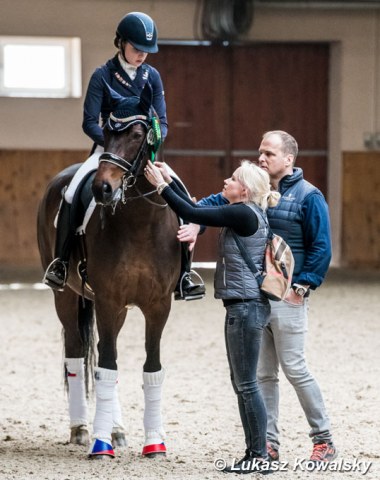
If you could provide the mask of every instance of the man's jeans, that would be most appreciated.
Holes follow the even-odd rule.
[[[230,368],[232,385],[238,398],[239,411],[244,431],[247,448],[251,451],[254,457],[266,457],[266,434],[267,420],[265,407],[256,376],[257,365],[263,330],[269,319],[270,308],[268,304],[258,304],[255,300],[233,304],[226,307],[225,335],[227,354]]]
[[[330,424],[320,389],[315,379],[307,369],[305,354],[305,346],[308,318],[308,299],[304,299],[304,304],[299,306],[291,305],[283,301],[279,302],[271,302],[270,324],[264,329],[258,367],[258,379],[267,410],[268,419],[267,434],[268,439],[276,449],[280,446],[278,425],[279,409],[279,364],[289,381],[294,387],[311,429],[310,434],[314,443],[320,443],[331,442]]]

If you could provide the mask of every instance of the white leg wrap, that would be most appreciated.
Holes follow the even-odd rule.
[[[118,389],[118,385],[116,385],[113,398],[113,429],[114,431],[119,430],[124,430],[125,428],[123,423],[120,404],[119,400]]]
[[[145,405],[144,416],[145,444],[161,443],[165,438],[165,433],[162,422],[161,408],[162,385],[165,374],[164,368],[157,372],[143,372],[143,385]]]
[[[95,372],[96,409],[93,428],[93,438],[106,442],[111,443],[111,434],[113,426],[113,403],[115,392],[118,373],[116,370],[112,370],[96,367]]]
[[[88,419],[88,410],[85,387],[84,362],[84,358],[65,358],[64,362],[66,367],[69,393],[68,397],[69,401],[70,428],[82,425],[87,425]]]

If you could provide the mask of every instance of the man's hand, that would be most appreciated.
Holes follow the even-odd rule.
[[[303,305],[304,301],[304,297],[300,296],[296,294],[293,288],[290,288],[288,294],[284,300],[287,303],[294,305]]]
[[[200,226],[195,224],[185,224],[181,226],[180,227],[178,232],[177,237],[181,242],[188,242],[189,244],[189,251],[193,250],[200,230]]]

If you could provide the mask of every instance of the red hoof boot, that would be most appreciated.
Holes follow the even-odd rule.
[[[143,448],[142,453],[143,456],[153,457],[157,455],[158,454],[165,455],[166,453],[166,447],[163,441],[162,443],[158,444],[145,445]]]
[[[92,447],[88,455],[90,459],[91,458],[101,458],[106,456],[109,457],[114,458],[115,456],[113,448],[111,444],[107,442],[97,439],[95,439],[93,443]]]

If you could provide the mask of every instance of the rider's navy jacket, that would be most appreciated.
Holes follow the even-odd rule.
[[[328,269],[331,258],[331,237],[328,207],[322,193],[315,187],[303,179],[303,171],[299,168],[293,168],[293,174],[283,177],[279,183],[280,200],[276,207],[268,208],[267,213],[269,223],[273,232],[283,237],[291,247],[295,260],[295,267],[293,277],[293,283],[297,283],[309,285],[314,289],[321,285]],[[203,199],[197,202],[201,205],[221,205],[229,202],[220,193]]]
[[[136,96],[140,97],[142,90],[148,81],[153,89],[153,106],[160,120],[163,140],[166,136],[168,127],[166,113],[166,106],[162,81],[159,72],[151,66],[145,63],[138,67],[136,71],[136,77],[133,81],[123,69],[116,55],[105,64],[97,68],[92,75],[88,87],[84,104],[83,122],[82,127],[85,133],[97,144],[103,146],[104,142],[103,132],[99,122],[100,115],[102,122],[102,126],[108,118],[112,110],[109,98],[106,91],[106,87],[103,82],[103,77],[111,88],[124,97],[131,96]]]

